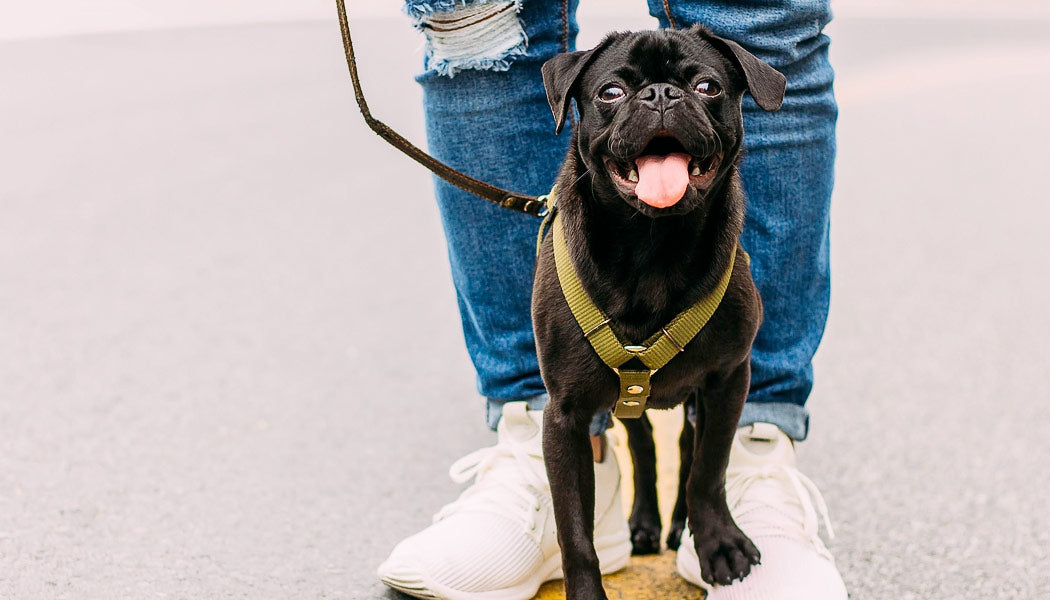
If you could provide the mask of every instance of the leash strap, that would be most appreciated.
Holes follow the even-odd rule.
[[[656,371],[664,366],[688,344],[707,323],[721,302],[728,287],[738,252],[749,263],[749,256],[738,246],[716,287],[712,292],[678,315],[666,326],[639,345],[624,344],[612,329],[611,320],[586,293],[571,261],[561,219],[555,214],[552,229],[556,269],[560,285],[571,311],[587,339],[603,362],[618,374],[621,389],[613,413],[617,418],[639,418],[644,412],[650,392],[650,378]],[[638,358],[649,370],[632,370],[619,368],[633,358]]]
[[[544,216],[548,213],[544,196],[539,197],[511,192],[472,177],[457,170],[436,159],[410,142],[385,124],[372,116],[366,101],[360,84],[344,0],[336,0],[344,50],[357,103],[362,115],[370,129],[396,148],[446,181],[468,192],[495,203],[502,207],[536,216]]]

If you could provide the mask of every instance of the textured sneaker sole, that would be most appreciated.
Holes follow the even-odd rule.
[[[426,600],[528,600],[534,597],[544,582],[563,578],[560,553],[547,559],[533,577],[513,587],[481,592],[470,592],[452,589],[435,582],[429,581],[415,573],[406,573],[389,572],[380,574],[380,580],[390,587],[408,595]],[[628,563],[631,551],[630,539],[618,536],[595,539],[595,545],[602,574],[609,574],[623,569]]]

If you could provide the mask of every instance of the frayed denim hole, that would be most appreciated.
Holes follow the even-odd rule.
[[[521,8],[520,0],[505,0],[501,2],[478,1],[464,5],[457,3],[455,10],[443,11],[434,10],[439,7],[443,8],[450,3],[439,0],[435,3],[410,2],[406,8],[410,15],[418,16],[418,25],[426,35],[426,68],[440,75],[453,76],[458,72],[469,69],[503,71],[508,69],[512,58],[526,54],[528,41],[518,14]]]

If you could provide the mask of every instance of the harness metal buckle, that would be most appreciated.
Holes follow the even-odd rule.
[[[680,352],[684,352],[684,348],[671,334],[666,327],[660,329],[664,335],[674,346]]]
[[[611,318],[605,318],[605,319],[584,333],[585,338],[589,338],[603,327],[607,325],[611,322]]]

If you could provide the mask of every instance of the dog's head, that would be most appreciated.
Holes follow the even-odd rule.
[[[544,63],[541,73],[559,133],[574,99],[580,114],[577,148],[586,168],[592,173],[595,196],[602,199],[621,199],[646,216],[682,214],[701,206],[708,191],[719,184],[735,166],[742,140],[741,97],[748,90],[761,108],[772,112],[781,106],[785,88],[785,77],[731,40],[723,39],[700,27],[679,31],[651,31],[610,34],[592,50],[561,54]]]

